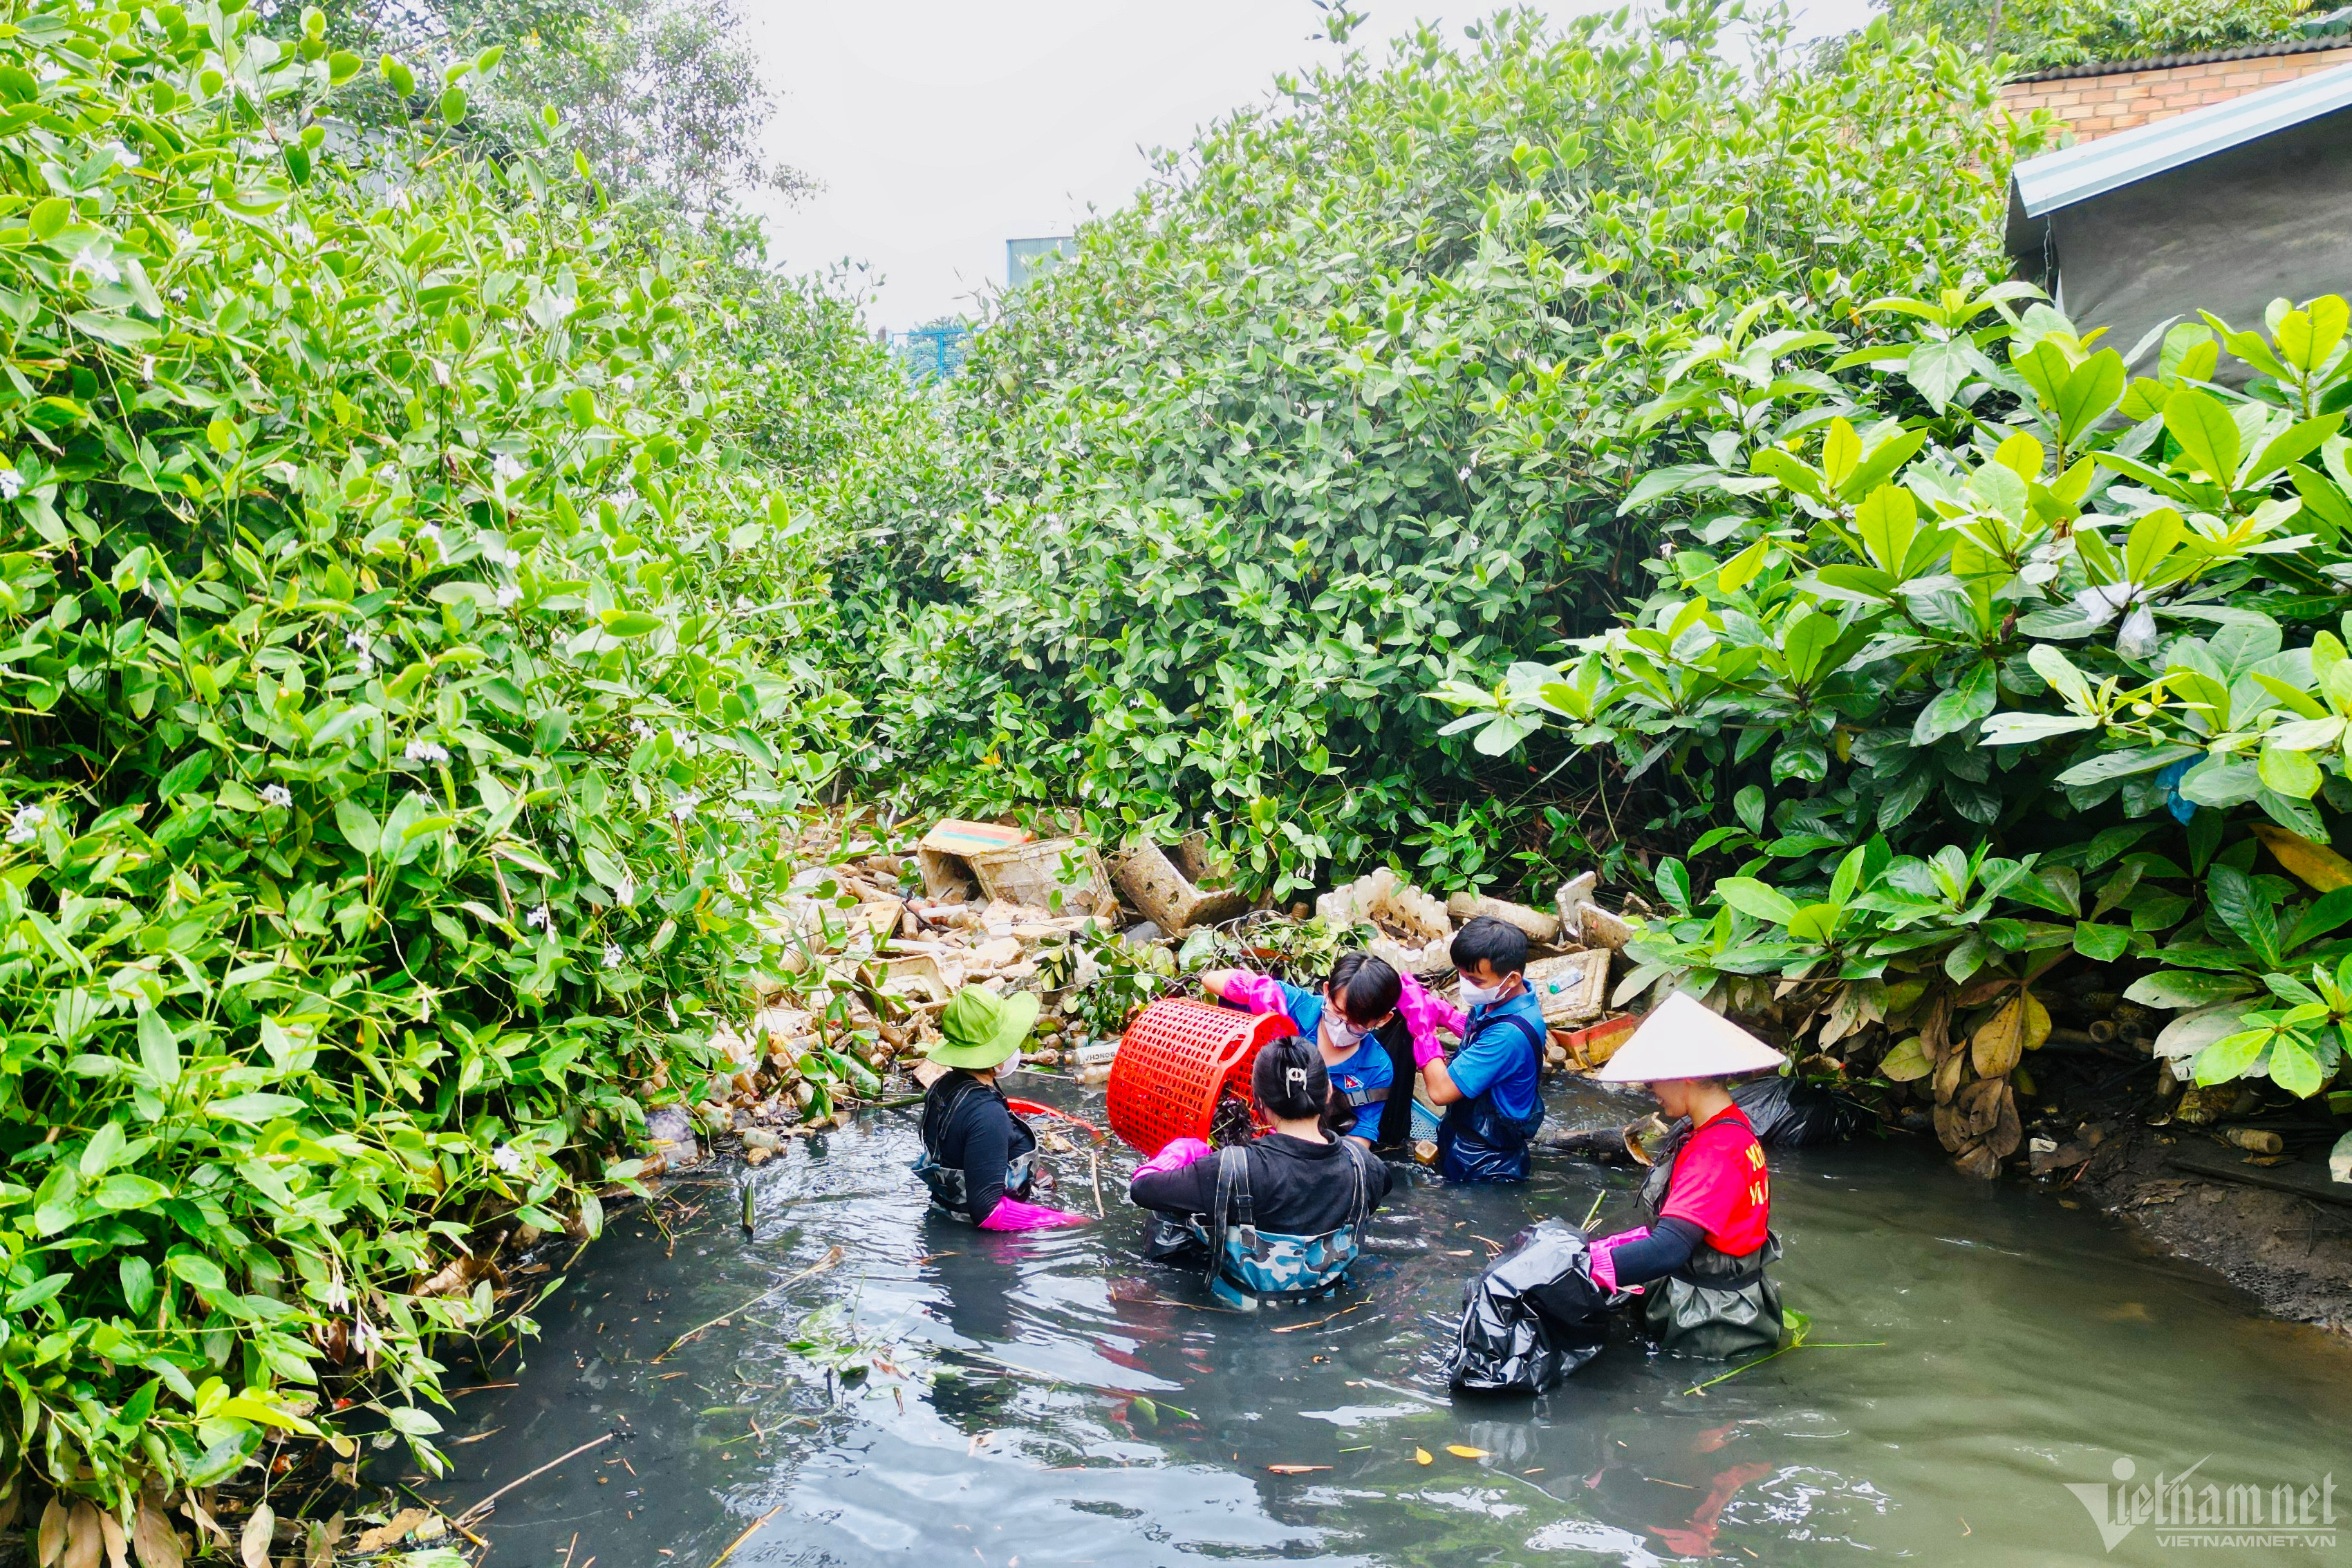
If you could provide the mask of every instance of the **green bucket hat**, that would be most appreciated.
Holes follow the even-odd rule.
[[[1041,1000],[1034,993],[1018,992],[1001,997],[979,986],[965,986],[949,1002],[940,1017],[941,1040],[928,1050],[927,1057],[946,1066],[982,1070],[998,1067],[1013,1056],[1029,1034],[1040,1011]]]

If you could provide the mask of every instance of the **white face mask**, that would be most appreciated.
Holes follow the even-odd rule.
[[[1352,1051],[1360,1047],[1363,1038],[1373,1031],[1356,1027],[1345,1021],[1336,1009],[1327,1006],[1322,1024],[1324,1041],[1334,1049]]]
[[[1466,976],[1459,976],[1461,1005],[1466,1009],[1492,1003],[1499,999],[1507,980],[1492,986],[1475,985]]]

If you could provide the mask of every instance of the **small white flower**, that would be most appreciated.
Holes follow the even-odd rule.
[[[675,1007],[673,999],[665,996],[665,1008],[668,1022],[674,1027],[677,1026],[680,1022]]]
[[[78,255],[69,267],[69,274],[74,271],[86,272],[93,281],[107,284],[120,283],[121,277],[121,268],[109,258],[99,254],[93,249],[86,249]]]
[[[500,1172],[509,1174],[516,1173],[522,1170],[526,1163],[524,1155],[509,1143],[501,1143],[492,1152],[491,1162]]]
[[[22,474],[13,467],[0,469],[0,501],[12,501],[21,494],[25,484]]]
[[[519,552],[502,545],[491,544],[485,547],[482,552],[484,559],[495,565],[512,569],[520,566],[521,559]]]
[[[633,394],[635,389],[635,383],[633,376],[625,374],[616,377],[613,384],[615,391],[624,395]]]
[[[551,912],[548,906],[543,904],[526,912],[523,922],[528,926],[545,931],[551,931]]]
[[[394,186],[389,189],[386,195],[386,205],[397,211],[406,212],[412,209],[411,195],[405,187]]]
[[[110,143],[118,163],[126,168],[137,168],[142,162],[141,155],[129,148],[120,140]]]
[[[496,458],[492,465],[492,472],[495,479],[503,483],[512,483],[523,478],[527,470],[522,463],[510,454],[502,453]]]
[[[604,946],[603,953],[603,964],[605,969],[615,969],[622,966],[625,961],[625,952],[618,943],[607,942]]]
[[[445,746],[429,741],[419,739],[410,741],[404,748],[404,756],[407,762],[419,763],[442,763],[449,761],[450,753]]]
[[[740,897],[746,894],[747,887],[739,872],[730,867],[725,873],[725,880],[730,890]]]
[[[442,531],[437,525],[428,523],[421,525],[417,530],[417,537],[420,542],[428,542],[432,545],[436,555],[446,555],[446,552],[443,541]]]
[[[740,823],[750,824],[758,822],[758,814],[747,806],[738,805],[731,808],[729,813],[730,818]]]
[[[65,68],[53,60],[43,62],[37,73],[38,80],[45,83],[52,83],[65,79],[68,73]]]
[[[362,1318],[355,1318],[352,1338],[352,1346],[363,1356],[369,1356],[387,1348],[388,1343],[383,1335]]]
[[[189,290],[184,287],[175,287],[171,290],[170,297],[174,303],[184,303],[189,296]]]
[[[502,242],[503,253],[507,260],[520,260],[526,252],[527,247],[525,241],[519,237],[509,237]]]
[[[632,733],[642,738],[652,735],[653,729],[643,718],[634,718],[630,721],[629,729]]]
[[[260,797],[266,805],[278,808],[290,808],[293,803],[290,790],[281,784],[271,784],[264,787],[260,794]]]
[[[614,890],[617,901],[624,906],[633,906],[637,886],[633,876],[625,872]]]
[[[40,806],[28,805],[16,809],[5,837],[8,843],[20,844],[31,841],[48,819],[46,811]]]
[[[496,603],[500,609],[509,608],[519,603],[522,596],[522,590],[518,585],[506,584],[499,587],[496,592]]]
[[[330,1310],[341,1311],[349,1309],[352,1300],[347,1286],[339,1273],[331,1278],[327,1285],[323,1302]]]
[[[1466,482],[1472,472],[1470,466],[1465,466],[1457,469],[1457,481]]]
[[[697,792],[686,792],[671,804],[669,812],[675,821],[682,825],[689,821],[693,816],[701,801],[701,795]]]

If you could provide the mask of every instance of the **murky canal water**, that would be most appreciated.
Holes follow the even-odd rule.
[[[459,1505],[609,1429],[621,1436],[510,1493],[486,1525],[496,1563],[703,1568],[758,1520],[731,1564],[982,1563],[995,1568],[1286,1559],[1388,1564],[1723,1559],[1798,1564],[1895,1554],[1927,1563],[2343,1562],[2346,1548],[2171,1545],[2144,1524],[2109,1549],[2071,1483],[2113,1483],[2113,1465],[2271,1488],[2352,1479],[2352,1353],[2321,1331],[2263,1321],[2214,1276],[2149,1256],[2113,1223],[2011,1185],[1986,1188],[1906,1145],[1776,1157],[1775,1216],[1789,1250],[1777,1274],[1821,1342],[1886,1341],[1884,1348],[1802,1350],[1696,1395],[1685,1390],[1720,1367],[1656,1356],[1630,1336],[1540,1401],[1450,1400],[1441,1369],[1465,1279],[1529,1218],[1583,1215],[1604,1190],[1603,1226],[1625,1215],[1632,1177],[1551,1158],[1526,1191],[1413,1188],[1380,1218],[1361,1289],[1332,1303],[1254,1319],[1212,1310],[1198,1279],[1139,1262],[1123,1147],[1103,1151],[1104,1224],[1034,1237],[988,1236],[927,1215],[908,1166],[919,1145],[908,1116],[878,1112],[753,1172],[761,1221],[747,1244],[734,1185],[675,1188],[664,1234],[641,1212],[624,1216],[539,1316],[544,1334],[492,1373],[519,1384],[458,1397],[457,1476],[431,1492]],[[1582,1086],[1554,1097],[1554,1126],[1623,1120]],[[1054,1159],[1066,1206],[1095,1206],[1084,1152]],[[825,1260],[840,1259],[663,1355],[676,1337]],[[1027,1080],[1019,1090],[1101,1120],[1101,1098]]]

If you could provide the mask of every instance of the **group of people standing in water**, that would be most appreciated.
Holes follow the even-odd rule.
[[[1154,1217],[1152,1257],[1190,1256],[1217,1295],[1238,1306],[1304,1299],[1337,1290],[1361,1248],[1367,1222],[1401,1180],[1383,1152],[1401,1152],[1410,1138],[1414,1084],[1441,1112],[1436,1172],[1449,1184],[1524,1183],[1544,1110],[1539,1090],[1546,1028],[1538,998],[1527,983],[1528,939],[1514,925],[1479,917],[1456,932],[1449,952],[1459,977],[1459,1007],[1370,954],[1342,955],[1318,992],[1236,969],[1206,973],[1203,989],[1233,1007],[1286,1016],[1298,1032],[1262,1046],[1252,1067],[1252,1099],[1265,1131],[1220,1151],[1197,1139],[1176,1139],[1143,1161],[1131,1176],[1129,1199]],[[1616,1301],[1642,1298],[1647,1324],[1669,1350],[1723,1356],[1778,1342],[1781,1309],[1765,1267],[1778,1257],[1764,1152],[1726,1081],[1781,1065],[1780,1052],[1685,996],[1659,1006],[1597,1076],[1605,1081],[1646,1083],[1673,1127],[1641,1192],[1648,1224],[1590,1242],[1591,1277]],[[918,1172],[941,1212],[986,1230],[1019,1231],[1085,1223],[1086,1217],[1031,1202],[1035,1134],[994,1083],[1035,1024],[1038,998],[965,988],[948,1004],[930,1058],[945,1070],[927,1089]]]

